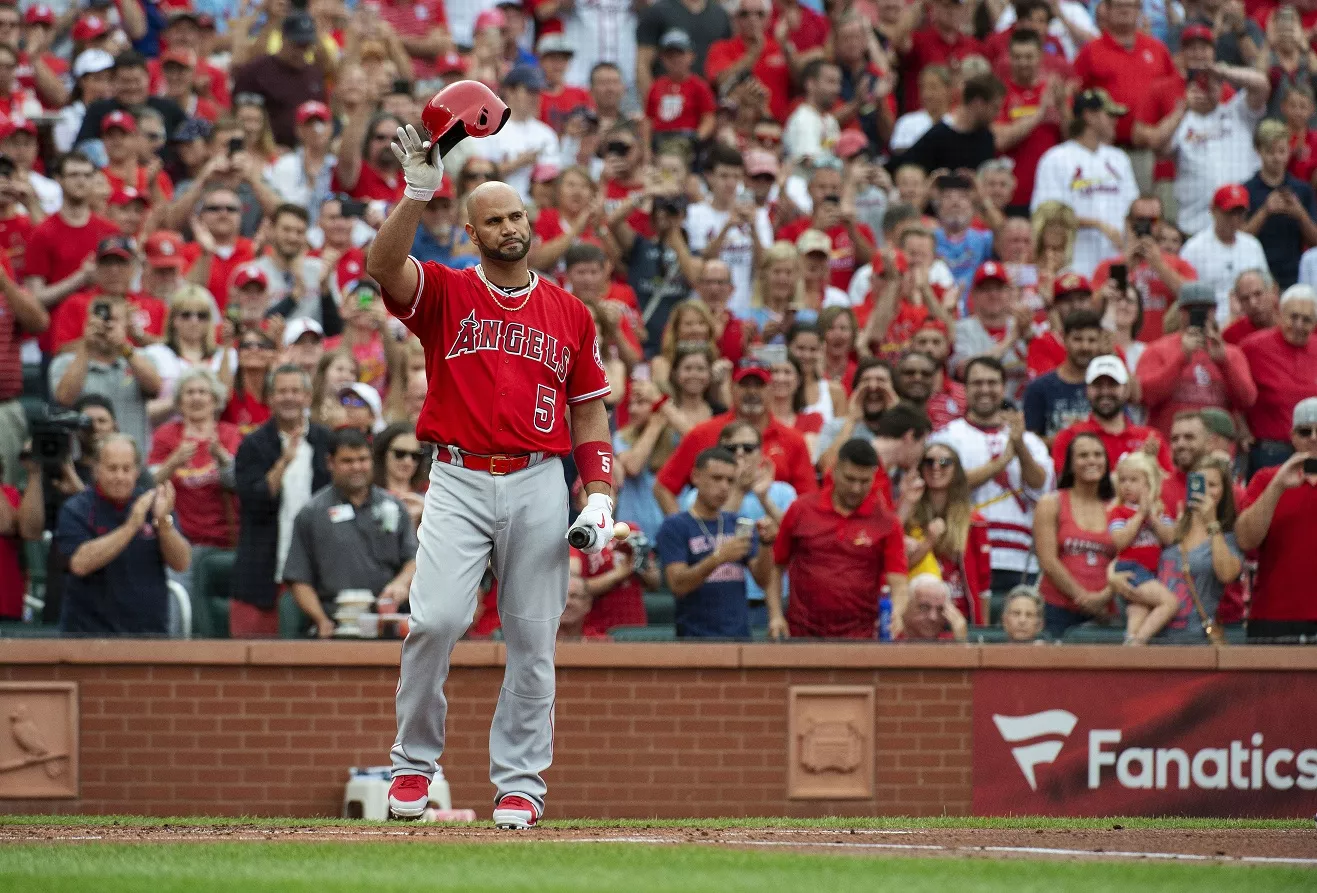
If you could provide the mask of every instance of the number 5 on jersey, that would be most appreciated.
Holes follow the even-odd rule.
[[[552,433],[555,419],[557,391],[547,385],[541,384],[537,386],[536,400],[534,406],[534,427],[539,431],[545,433]]]

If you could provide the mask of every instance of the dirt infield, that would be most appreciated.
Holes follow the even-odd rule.
[[[499,831],[482,825],[463,826],[424,823],[316,825],[276,827],[254,824],[141,826],[90,824],[0,826],[0,843],[118,842],[151,843],[267,841],[358,841],[416,843],[498,843],[534,841],[588,844],[691,844],[750,849],[758,848],[871,855],[992,858],[1027,858],[1201,861],[1288,865],[1317,868],[1317,830],[1242,829],[1127,829],[1117,824],[1105,829],[878,829],[702,828],[697,821],[686,827],[606,826],[579,828],[542,827],[528,832]]]

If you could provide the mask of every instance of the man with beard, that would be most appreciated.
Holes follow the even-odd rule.
[[[1131,423],[1127,416],[1129,373],[1123,361],[1113,354],[1094,358],[1089,364],[1085,376],[1087,400],[1092,410],[1088,418],[1075,422],[1058,432],[1052,444],[1052,455],[1057,475],[1061,473],[1070,443],[1078,434],[1093,434],[1103,441],[1112,468],[1123,454],[1142,450],[1157,461],[1168,472],[1172,470],[1172,457],[1167,445],[1152,427]]]
[[[988,523],[988,537],[991,548],[991,588],[994,596],[1001,596],[1021,582],[1032,583],[1038,575],[1038,564],[1032,553],[1032,526],[1037,499],[1053,487],[1053,472],[1045,443],[1034,434],[1026,431],[1022,413],[1004,408],[1005,372],[1000,361],[991,357],[977,357],[968,362],[965,374],[969,406],[965,418],[956,420],[930,437],[930,443],[942,443],[954,449],[959,456],[971,489],[970,502]]]
[[[499,828],[522,830],[535,826],[544,809],[546,790],[543,774],[553,760],[554,640],[568,598],[569,539],[584,535],[586,555],[599,555],[613,538],[613,453],[604,396],[610,394],[594,320],[582,302],[527,268],[532,225],[518,190],[503,182],[484,182],[468,195],[466,233],[482,255],[479,266],[458,271],[408,256],[426,207],[442,185],[442,163],[410,125],[391,146],[406,181],[404,195],[382,225],[367,260],[367,272],[380,284],[386,306],[421,340],[431,385],[415,431],[420,440],[436,444],[431,488],[418,536],[417,568],[410,596],[412,622],[403,647],[396,707],[398,734],[391,752],[390,810],[399,818],[419,819],[427,806],[429,783],[444,749],[447,703],[443,691],[453,649],[473,620],[481,579],[491,558],[507,647],[505,676],[490,731],[490,777],[497,791],[493,820]],[[569,497],[562,457],[570,453],[588,502],[564,537]]]
[[[897,403],[899,399],[893,388],[893,375],[886,361],[870,357],[859,362],[853,375],[847,414],[826,421],[820,433],[817,447],[820,452],[818,466],[825,473],[830,471],[837,460],[838,452],[847,441],[856,438],[871,441],[876,435],[879,419],[886,410]]]
[[[763,455],[774,464],[774,479],[791,484],[800,495],[816,491],[817,484],[807,445],[799,433],[776,420],[767,409],[764,392],[771,379],[771,370],[757,359],[742,359],[733,375],[732,410],[695,426],[681,440],[677,448],[658,473],[653,489],[656,500],[666,516],[677,512],[677,495],[690,481],[696,457],[704,450],[715,445],[724,426],[733,421],[748,421],[760,435]]]
[[[365,201],[382,201],[388,204],[396,203],[403,194],[405,184],[397,161],[390,149],[390,141],[402,122],[388,114],[372,115],[372,106],[364,101],[359,105],[344,108],[348,118],[339,143],[338,159],[333,173],[332,188],[335,193],[346,193],[349,197]]]
[[[935,363],[936,371],[931,387],[933,396],[925,408],[935,431],[941,429],[954,420],[963,416],[967,405],[965,386],[946,373],[947,361],[951,353],[951,343],[945,323],[934,319],[927,319],[915,333],[911,341],[911,351],[928,357]]]
[[[907,403],[928,414],[934,391],[934,384],[938,371],[937,364],[929,357],[919,352],[911,351],[901,357],[896,366],[894,384],[898,395]]]
[[[1087,413],[1090,408],[1086,393],[1086,373],[1089,365],[1100,349],[1102,332],[1100,315],[1093,311],[1073,311],[1063,321],[1066,360],[1054,370],[1033,380],[1025,390],[1023,407],[1028,429],[1049,442],[1064,428]]]

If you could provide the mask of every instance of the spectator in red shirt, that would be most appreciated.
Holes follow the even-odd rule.
[[[93,213],[90,206],[96,169],[86,156],[76,151],[64,155],[57,168],[56,178],[62,189],[64,198],[62,207],[35,227],[27,247],[24,265],[24,284],[47,308],[54,310],[65,297],[86,287],[92,280],[95,262],[88,262],[101,240],[118,233],[118,229],[112,222]],[[51,351],[50,332],[38,339],[43,351]]]
[[[1312,88],[1305,84],[1295,84],[1287,88],[1281,101],[1281,110],[1284,122],[1289,130],[1291,151],[1288,172],[1306,183],[1312,183],[1314,174],[1317,170],[1317,131],[1310,128],[1307,124],[1317,112],[1317,104],[1314,100]]]
[[[610,543],[598,555],[585,555],[583,567],[584,593],[590,606],[584,622],[584,635],[604,635],[616,626],[643,626],[647,623],[643,592],[660,589],[661,583],[658,562],[652,554],[648,540],[642,536],[638,540],[634,537],[624,541]]]
[[[156,94],[171,100],[190,118],[198,118],[213,122],[220,118],[221,108],[210,99],[199,95],[198,85],[204,88],[209,87],[209,80],[198,77],[198,58],[195,52],[185,49],[171,48],[162,55],[160,62],[161,84]]]
[[[341,137],[337,165],[334,170],[333,187],[335,191],[345,192],[351,197],[367,201],[382,201],[390,206],[401,198],[405,185],[398,160],[393,154],[390,144],[403,122],[392,116],[383,114],[372,114],[372,106],[363,99],[361,105],[345,109],[348,118]]]
[[[259,328],[243,328],[235,339],[238,350],[238,368],[234,378],[232,392],[221,416],[221,420],[236,425],[244,438],[270,418],[271,411],[266,399],[267,376],[272,368],[277,355],[276,341]]]
[[[152,92],[159,94],[164,73],[163,68],[164,56],[171,52],[191,53],[196,61],[191,71],[196,97],[220,109],[227,109],[232,101],[226,69],[210,64],[205,46],[204,34],[199,15],[186,8],[170,10],[168,23],[161,36],[169,51],[159,59],[148,61],[148,70]]]
[[[1127,281],[1138,290],[1143,310],[1143,320],[1138,340],[1149,343],[1163,336],[1165,314],[1185,282],[1197,280],[1197,273],[1189,263],[1173,253],[1163,250],[1152,235],[1162,218],[1162,202],[1156,196],[1143,196],[1131,203],[1126,220],[1125,243],[1128,247],[1124,255],[1103,260],[1093,272],[1093,286],[1100,290],[1109,279],[1111,265],[1122,262],[1127,268]]]
[[[586,242],[598,245],[603,241],[600,234],[603,226],[603,204],[600,200],[599,186],[583,167],[570,167],[560,173],[557,179],[555,206],[541,207],[534,224],[534,240],[528,256],[528,266],[538,270],[560,273],[562,257],[574,245]]]
[[[700,142],[706,141],[713,134],[717,102],[707,82],[692,71],[694,59],[693,47],[690,37],[683,31],[672,29],[662,36],[659,44],[661,65],[664,73],[653,82],[645,103],[646,121],[655,134],[691,137]]]
[[[34,90],[42,103],[49,108],[63,107],[69,100],[68,90],[63,80],[69,72],[69,61],[49,51],[55,40],[57,20],[53,9],[43,3],[28,7],[24,15],[24,27],[20,36],[15,28],[10,46],[18,51],[17,83],[24,88]],[[16,5],[6,8],[5,16],[18,13]],[[76,58],[76,53],[69,58]]]
[[[1222,338],[1228,344],[1240,345],[1247,337],[1258,331],[1278,325],[1280,321],[1279,308],[1279,297],[1276,284],[1268,271],[1259,269],[1250,269],[1239,274],[1232,290],[1232,305],[1238,305],[1242,314],[1222,332]]]
[[[773,548],[778,580],[785,572],[791,581],[786,623],[792,638],[876,639],[880,590],[885,583],[891,590],[893,636],[900,631],[907,601],[907,568],[902,527],[898,518],[886,505],[874,483],[882,469],[872,444],[855,438],[842,445],[830,482],[824,490],[800,497],[786,510]],[[770,637],[781,638],[781,631],[770,626]]]
[[[1168,49],[1161,42],[1139,30],[1142,7],[1141,0],[1108,0],[1103,4],[1106,14],[1102,36],[1084,45],[1074,63],[1075,72],[1084,89],[1104,88],[1114,102],[1135,109],[1151,85],[1159,78],[1176,74],[1175,64]],[[1123,148],[1131,145],[1134,116],[1127,115],[1117,119],[1115,143]],[[1141,182],[1150,183],[1150,155],[1141,174]]]
[[[1043,50],[1041,38],[1033,30],[1017,29],[1011,37],[1009,44],[1009,71],[1003,81],[1005,96],[1001,112],[993,131],[997,154],[1007,154],[1014,162],[1015,192],[1009,204],[1027,208],[1032,195],[1036,169],[1042,156],[1047,150],[1065,141],[1061,130],[1061,110],[1065,104],[1065,81],[1058,77],[1045,78],[1042,66]]]
[[[769,0],[741,0],[734,18],[734,37],[717,41],[710,47],[704,66],[705,76],[722,91],[727,91],[746,75],[757,79],[768,92],[768,105],[771,118],[785,122],[788,113],[794,52],[790,41],[782,45],[768,33]]]
[[[653,494],[666,515],[674,514],[677,509],[676,496],[689,481],[695,458],[703,450],[715,445],[722,428],[732,420],[748,421],[760,433],[764,456],[774,463],[775,479],[791,484],[801,496],[817,490],[817,483],[808,449],[802,436],[773,418],[767,409],[765,390],[771,381],[771,369],[760,361],[744,359],[733,375],[732,410],[695,426],[683,437],[676,450],[658,473]]]
[[[193,222],[193,242],[186,244],[185,257],[191,265],[190,280],[206,285],[222,311],[226,308],[229,298],[229,286],[234,270],[255,257],[253,243],[239,234],[240,217],[242,206],[237,194],[231,189],[221,187],[212,189],[204,196],[199,215]]]
[[[958,70],[960,61],[970,55],[983,55],[983,45],[966,33],[965,18],[968,7],[955,0],[932,0],[926,4],[929,26],[910,35],[910,49],[902,55],[902,76],[905,86],[904,109],[908,111],[921,107],[918,74],[928,65],[945,65],[954,72]]]
[[[412,70],[399,72],[399,76],[409,80],[434,77],[437,73],[434,65],[452,46],[448,31],[445,4],[442,0],[384,0],[376,6],[360,5],[357,12],[375,16],[393,31],[412,60]]]
[[[101,136],[109,163],[103,170],[112,193],[125,187],[133,187],[139,194],[153,198],[157,203],[173,199],[173,187],[168,175],[162,171],[158,160],[147,168],[138,163],[138,144],[140,140],[135,119],[130,113],[115,110],[103,118]]]
[[[88,311],[95,300],[127,303],[126,329],[129,342],[140,347],[159,341],[163,334],[167,308],[162,301],[133,290],[132,284],[137,274],[137,259],[132,241],[124,236],[113,236],[102,241],[96,250],[94,275],[90,288],[71,296],[61,304],[52,315],[50,332],[52,351],[58,352],[83,337],[88,318]]]
[[[0,255],[8,261],[11,274],[21,280],[27,246],[36,222],[44,217],[29,184],[20,178],[15,167],[0,162]]]
[[[871,262],[877,242],[874,232],[865,224],[858,222],[853,201],[844,201],[842,164],[831,157],[816,161],[810,179],[808,189],[813,206],[812,214],[808,217],[801,217],[779,229],[775,238],[795,242],[807,229],[819,230],[831,240],[833,249],[829,260],[831,286],[845,291],[856,268]]]
[[[575,52],[565,34],[558,32],[541,35],[536,45],[536,50],[544,77],[544,84],[540,96],[539,118],[561,135],[569,118],[579,110],[593,110],[593,103],[589,91],[581,86],[565,84],[566,73]]]
[[[1166,335],[1148,345],[1141,358],[1136,373],[1150,425],[1165,435],[1170,432],[1171,422],[1178,413],[1212,406],[1234,412],[1244,412],[1256,401],[1257,393],[1247,361],[1240,349],[1223,341],[1215,319],[1216,295],[1211,286],[1191,281],[1180,290],[1179,311],[1187,325],[1182,331]]]
[[[1260,469],[1281,464],[1293,450],[1285,435],[1284,419],[1292,417],[1295,405],[1317,394],[1317,340],[1311,336],[1317,323],[1317,293],[1311,286],[1299,284],[1290,287],[1280,296],[1280,325],[1249,335],[1240,346],[1257,389],[1257,399],[1243,414],[1254,444],[1249,454],[1250,471],[1254,474]]]
[[[1128,417],[1130,376],[1124,364],[1117,356],[1108,355],[1095,358],[1090,362],[1085,376],[1086,396],[1092,410],[1088,418],[1071,424],[1057,433],[1052,445],[1052,456],[1058,475],[1063,468],[1070,442],[1080,434],[1093,434],[1102,440],[1108,455],[1115,463],[1127,452],[1141,451],[1149,455],[1168,473],[1172,470],[1171,452],[1165,440],[1152,428],[1131,422]]]
[[[1306,471],[1307,463],[1317,455],[1317,400],[1307,398],[1293,409],[1290,443],[1296,451],[1282,466],[1260,470],[1251,480],[1235,530],[1239,548],[1258,551],[1258,570],[1253,591],[1247,630],[1250,639],[1317,635],[1317,601],[1311,581],[1317,576],[1317,553],[1312,544],[1317,541],[1317,475]]]

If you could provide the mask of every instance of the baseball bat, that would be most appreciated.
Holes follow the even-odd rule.
[[[590,547],[595,541],[596,533],[594,528],[574,527],[568,531],[568,543],[574,548],[583,550]],[[614,524],[612,535],[614,539],[625,539],[631,534],[630,526],[625,522],[619,521]]]

